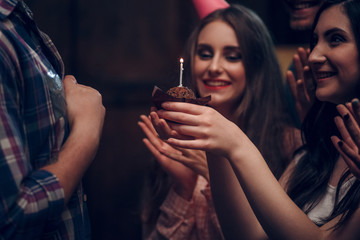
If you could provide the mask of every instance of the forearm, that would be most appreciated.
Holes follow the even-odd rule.
[[[241,146],[245,149],[234,150],[234,152],[230,157],[230,162],[235,173],[257,218],[270,239],[321,239],[323,236],[320,230],[288,196],[271,172],[261,155],[255,147],[250,144],[247,146]]]
[[[207,154],[210,177],[211,189],[213,200],[219,221],[224,235],[226,239],[266,239],[266,235],[254,214],[238,181],[229,163],[226,159],[211,154]]]
[[[65,203],[69,200],[72,194],[77,187],[87,169],[94,157],[99,143],[99,139],[98,135],[88,131],[83,131],[80,129],[76,129],[72,131],[59,154],[58,160],[56,163],[43,167],[44,170],[48,171],[57,176],[62,187],[64,191],[65,199]]]

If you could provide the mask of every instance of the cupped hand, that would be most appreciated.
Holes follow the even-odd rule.
[[[350,104],[342,105],[342,104],[337,106],[337,109],[341,116],[341,117],[337,116],[334,120],[343,140],[341,140],[336,136],[332,136],[331,139],[335,147],[348,165],[349,169],[353,175],[360,179],[360,155],[359,151],[360,147],[360,130],[359,123],[360,116],[359,105],[359,101],[355,98]]]
[[[237,125],[227,119],[215,110],[209,107],[187,103],[173,102],[166,102],[161,106],[165,109],[157,111],[159,117],[167,120],[170,127],[178,134],[189,137],[186,139],[180,138],[173,136],[166,141],[173,146],[185,148],[196,149],[213,152],[222,156],[228,157],[237,149],[248,141],[244,133],[239,129]]]
[[[200,173],[195,171],[181,163],[181,161],[176,160],[183,160],[188,158],[199,159],[199,155],[202,155],[198,151],[182,149],[177,149],[164,142],[162,139],[160,139],[149,117],[142,115],[140,115],[141,121],[138,122],[138,124],[143,131],[147,137],[143,139],[144,144],[150,151],[161,166],[174,180],[176,184],[175,186],[175,190],[178,194],[187,199],[191,198],[196,182],[198,173],[202,175],[205,173]]]
[[[150,117],[152,124],[152,126],[155,130],[158,135],[161,139],[168,139],[171,135],[171,130],[170,128],[164,119],[160,119],[157,114],[156,111],[158,110],[154,107],[151,108]]]
[[[291,70],[287,71],[286,77],[288,82],[295,102],[295,106],[300,120],[302,122],[313,103],[315,98],[315,90],[313,78],[310,69],[308,62],[308,58],[310,51],[309,49],[305,50],[303,47],[298,48],[298,53],[294,54],[293,61],[295,76]]]

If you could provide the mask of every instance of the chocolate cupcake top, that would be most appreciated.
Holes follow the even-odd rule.
[[[174,88],[170,88],[166,93],[176,98],[197,99],[196,98],[195,93],[190,89],[186,87],[172,87]]]
[[[167,101],[178,102],[186,102],[195,104],[200,105],[205,105],[211,100],[211,96],[208,96],[200,98],[196,98],[194,91],[186,87],[174,87],[165,92],[155,85],[154,88],[152,95],[152,101],[153,103],[156,108],[161,109],[161,105],[162,103]]]

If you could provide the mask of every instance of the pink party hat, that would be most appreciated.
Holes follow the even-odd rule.
[[[225,0],[192,0],[195,8],[200,18],[201,19],[205,17],[212,12],[218,9],[226,8],[230,6],[229,5]]]

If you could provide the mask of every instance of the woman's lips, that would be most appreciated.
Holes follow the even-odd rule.
[[[231,82],[222,80],[203,80],[204,85],[207,89],[212,90],[217,90],[229,87],[231,84]]]
[[[328,78],[332,77],[336,75],[336,72],[330,71],[318,71],[314,73],[314,76],[318,82],[324,81],[327,77]]]

